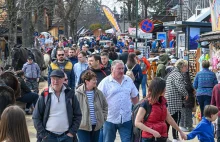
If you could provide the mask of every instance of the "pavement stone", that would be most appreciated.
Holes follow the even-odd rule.
[[[33,125],[32,116],[30,115],[26,115],[26,120],[28,128],[30,138],[31,142],[36,142],[37,138],[36,140],[36,131]],[[48,86],[46,80],[45,82],[41,82],[39,85],[39,92],[43,92],[41,91]],[[115,142],[121,142],[120,137],[118,132],[116,138]],[[172,133],[170,128],[169,133],[169,139],[172,140]],[[186,142],[199,142],[197,138],[194,139],[189,141]],[[142,92],[140,88],[140,95],[141,97],[141,92]]]

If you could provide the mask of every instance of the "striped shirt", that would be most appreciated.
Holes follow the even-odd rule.
[[[97,121],[95,114],[94,101],[94,91],[86,91],[86,96],[87,94],[89,108],[90,110],[89,109],[90,113],[90,120],[92,125],[94,125],[98,122]]]

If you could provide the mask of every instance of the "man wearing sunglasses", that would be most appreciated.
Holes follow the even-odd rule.
[[[58,48],[57,51],[57,55],[56,53],[57,59],[50,64],[48,68],[48,85],[52,84],[51,83],[50,75],[53,70],[59,69],[63,70],[66,74],[68,79],[68,86],[72,88],[72,90],[75,86],[75,78],[74,74],[73,65],[70,61],[66,60],[64,54],[64,50],[62,48]]]

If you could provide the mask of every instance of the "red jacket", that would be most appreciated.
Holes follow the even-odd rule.
[[[143,61],[146,65],[146,70],[143,71],[142,74],[147,74],[147,70],[150,69],[150,65],[151,67],[150,62],[145,58],[147,57],[142,57],[142,58],[138,60],[139,65],[140,64],[140,60],[144,60]]]
[[[217,106],[217,107],[219,111],[218,116],[220,116],[220,84],[216,84],[213,89],[212,94],[211,105]]]
[[[155,130],[155,131],[159,132],[162,137],[168,137],[167,128],[167,126],[165,122],[167,114],[166,100],[163,95],[162,97],[161,95],[160,100],[161,103],[158,102],[152,105],[152,109],[150,114],[146,122],[144,122],[144,126],[145,125],[150,128]],[[153,136],[152,134],[144,131],[142,131],[142,137],[145,138],[152,138]]]

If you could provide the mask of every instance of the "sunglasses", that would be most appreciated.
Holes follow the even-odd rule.
[[[64,56],[64,54],[58,54],[58,56]]]

